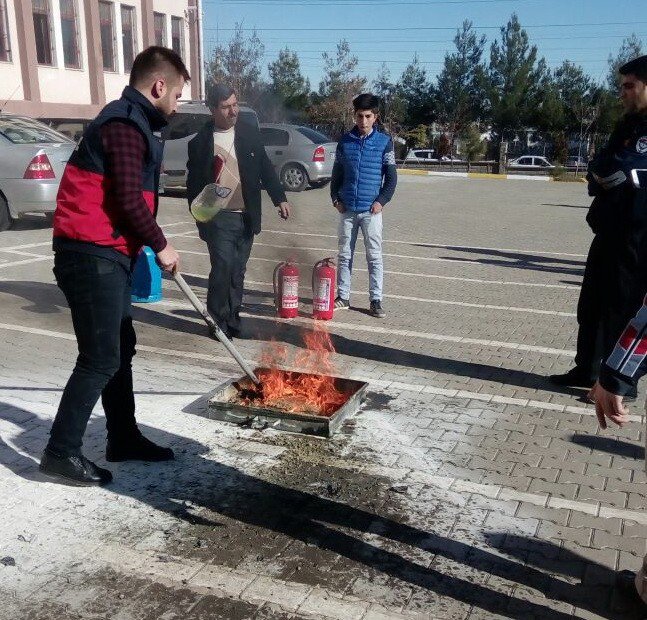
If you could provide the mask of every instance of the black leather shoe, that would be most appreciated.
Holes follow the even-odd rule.
[[[549,381],[553,384],[562,387],[578,387],[591,389],[595,383],[595,379],[591,378],[588,374],[584,373],[577,368],[574,368],[566,373],[552,375],[548,377]]]
[[[110,471],[99,467],[82,455],[65,457],[58,457],[45,450],[39,466],[39,470],[46,475],[55,478],[60,481],[69,484],[81,486],[101,486],[112,482],[112,475]]]
[[[118,462],[132,460],[151,462],[157,462],[170,460],[174,460],[174,452],[169,448],[159,446],[142,435],[138,433],[136,436],[121,440],[107,439],[106,460],[110,462]]]
[[[616,587],[627,599],[632,601],[642,612],[647,612],[647,605],[643,600],[636,589],[635,582],[636,573],[628,570],[624,570],[616,573]]]

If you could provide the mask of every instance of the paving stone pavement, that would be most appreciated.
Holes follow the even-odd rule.
[[[642,406],[634,405],[629,426],[601,432],[583,390],[554,391],[544,377],[569,368],[575,346],[575,307],[590,236],[583,221],[588,200],[583,185],[404,177],[385,215],[385,321],[367,315],[367,275],[360,241],[350,309],[327,324],[336,350],[337,374],[370,382],[362,410],[329,440],[226,424],[205,417],[208,394],[240,371],[221,346],[206,337],[206,328],[170,280],[164,283],[164,302],[134,308],[139,343],[134,365],[138,418],[146,435],[175,449],[176,461],[162,464],[109,463],[116,480],[103,490],[58,486],[39,474],[37,466],[60,395],[75,360],[76,348],[66,304],[53,279],[49,229],[43,219],[28,219],[0,235],[0,550],[0,619],[336,619],[641,618],[612,588],[615,570],[638,567],[647,547],[647,497]],[[235,341],[244,356],[253,363],[272,339],[286,343],[289,367],[308,328],[309,264],[336,251],[335,218],[324,189],[292,194],[295,216],[284,224],[268,209],[248,267],[243,338]],[[209,265],[182,197],[164,197],[159,218],[181,254],[188,282],[204,297]],[[293,322],[273,318],[271,273],[275,263],[290,256],[302,265],[302,316]],[[99,405],[90,420],[84,451],[104,466],[104,417]]]

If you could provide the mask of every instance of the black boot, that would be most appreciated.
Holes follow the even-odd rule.
[[[549,376],[549,381],[553,384],[562,387],[572,387],[591,388],[595,383],[596,379],[591,377],[590,375],[576,367],[563,374],[557,374]]]
[[[110,462],[118,462],[132,460],[151,462],[157,462],[170,460],[174,460],[174,452],[169,448],[159,446],[145,437],[138,431],[130,437],[116,439],[109,437],[107,442],[106,455],[106,460]]]
[[[54,478],[61,482],[79,486],[101,486],[112,482],[112,475],[110,471],[99,467],[82,455],[77,455],[66,457],[62,457],[54,455],[45,449],[39,466],[39,470],[46,475]]]

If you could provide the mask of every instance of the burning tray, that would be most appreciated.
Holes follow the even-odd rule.
[[[358,410],[365,392],[368,386],[366,382],[330,376],[323,377],[331,382],[338,394],[341,393],[343,402],[323,413],[308,406],[295,410],[294,405],[289,406],[289,397],[285,397],[285,405],[280,398],[271,405],[264,404],[260,398],[255,398],[253,385],[247,377],[231,380],[219,387],[209,401],[209,407],[205,415],[210,418],[241,424],[249,423],[264,424],[275,429],[329,437],[340,427],[344,420],[355,414]],[[301,381],[320,380],[322,376],[296,372],[278,371],[293,380]],[[262,381],[266,373],[277,371],[264,368],[256,368],[255,373]]]

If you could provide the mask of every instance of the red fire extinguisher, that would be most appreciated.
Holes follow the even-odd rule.
[[[277,315],[282,318],[294,318],[298,316],[298,306],[299,300],[298,296],[299,276],[299,271],[297,266],[291,261],[279,263],[274,270],[273,277],[275,304],[277,311]]]
[[[328,320],[333,319],[336,278],[336,273],[334,260],[330,257],[317,262],[313,269],[312,281],[313,299],[313,319]]]

